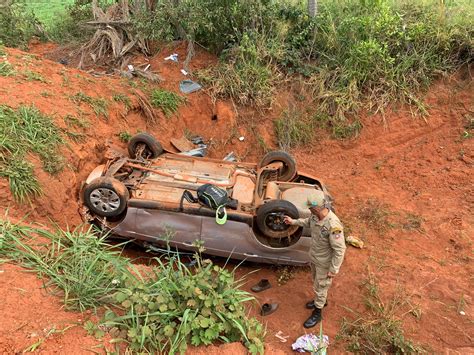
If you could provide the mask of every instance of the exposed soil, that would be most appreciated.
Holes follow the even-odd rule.
[[[322,178],[328,185],[336,202],[337,213],[346,226],[346,231],[363,239],[367,245],[363,250],[348,247],[345,261],[330,290],[329,304],[324,310],[324,333],[330,336],[332,353],[344,353],[345,343],[336,340],[343,317],[354,318],[352,310],[364,313],[364,281],[370,271],[376,276],[383,299],[388,300],[400,288],[404,290],[412,305],[421,311],[421,317],[415,317],[406,309],[399,310],[406,336],[435,353],[465,354],[474,352],[474,329],[472,239],[474,232],[474,185],[473,181],[474,139],[463,139],[462,134],[467,115],[474,115],[474,93],[472,81],[458,80],[454,77],[432,87],[426,98],[430,115],[424,120],[401,108],[385,114],[385,125],[379,116],[363,117],[364,128],[359,138],[347,141],[330,140],[323,131],[309,147],[293,151],[301,170]],[[185,45],[179,44],[163,50],[150,60],[151,68],[166,80],[160,84],[148,84],[136,79],[134,88],[127,79],[110,76],[95,77],[84,72],[16,50],[8,49],[8,58],[19,74],[12,77],[0,77],[0,103],[14,107],[32,103],[44,113],[52,115],[58,127],[86,134],[84,142],[69,141],[69,147],[62,149],[69,166],[61,173],[53,177],[42,171],[35,157],[36,173],[43,189],[43,196],[28,205],[19,206],[13,200],[6,180],[0,179],[0,210],[16,220],[28,213],[27,222],[49,223],[50,218],[63,227],[80,225],[78,194],[82,181],[101,160],[107,143],[126,148],[117,136],[121,132],[149,131],[167,146],[170,138],[179,138],[185,131],[201,135],[211,143],[210,156],[219,158],[234,150],[243,159],[256,161],[263,153],[255,134],[256,130],[269,147],[276,146],[271,122],[287,104],[288,92],[281,92],[273,110],[264,114],[243,109],[239,116],[231,102],[218,101],[214,104],[204,91],[186,95],[187,101],[175,116],[166,119],[158,110],[159,119],[156,124],[148,124],[138,109],[127,110],[123,103],[113,101],[113,94],[127,93],[136,107],[135,90],[147,91],[155,86],[178,92],[178,83],[184,79],[180,64],[162,60],[170,54],[177,53],[182,60],[185,56]],[[0,325],[0,353],[17,353],[44,338],[37,350],[46,353],[70,353],[103,352],[99,341],[87,335],[81,325],[90,315],[65,311],[58,297],[46,293],[40,280],[19,267],[9,264],[0,264],[0,309],[3,316]],[[259,268],[247,277],[246,291],[261,278],[268,278],[274,287],[256,295],[258,302],[279,302],[279,310],[267,317],[259,317],[267,325],[266,350],[269,354],[291,353],[291,343],[306,331],[302,324],[310,312],[303,305],[313,297],[309,271],[305,268],[290,272],[291,279],[279,287],[277,279],[282,270],[262,265],[248,264],[237,269],[238,277]],[[375,225],[368,225],[359,215],[369,199],[384,204],[393,225],[380,233]],[[69,97],[80,92],[109,101],[109,118],[97,117],[88,105],[74,103]],[[193,349],[188,353],[229,354],[246,353],[240,343],[227,345]],[[217,61],[214,57],[198,49],[190,69],[197,70]],[[88,129],[68,127],[63,118],[68,114],[83,118],[91,124]],[[48,82],[27,81],[20,73],[25,70],[38,71]],[[50,53],[55,47],[39,45],[31,50],[36,53]],[[290,337],[284,344],[274,335],[279,331]],[[248,124],[251,116],[258,117],[254,124]],[[257,305],[250,313],[258,315]],[[408,223],[414,219],[422,226]],[[62,333],[57,331],[73,325]]]

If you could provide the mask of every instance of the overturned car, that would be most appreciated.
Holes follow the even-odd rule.
[[[308,194],[315,189],[323,190],[330,199],[325,187],[319,179],[298,171],[294,160],[287,152],[277,151],[268,153],[258,164],[224,161],[165,152],[160,143],[149,134],[141,133],[131,139],[128,146],[128,156],[117,154],[109,156],[105,164],[97,166],[89,175],[82,188],[81,194],[85,208],[85,215],[88,221],[96,224],[117,236],[156,246],[166,246],[194,252],[198,244],[203,244],[207,254],[237,259],[276,264],[303,265],[309,261],[310,232],[300,227],[287,225],[283,221],[284,214],[294,218],[308,217],[310,213],[306,204]],[[226,219],[219,218],[223,211],[217,211],[197,199],[188,198],[204,185],[214,186],[226,192],[231,202],[226,206]]]

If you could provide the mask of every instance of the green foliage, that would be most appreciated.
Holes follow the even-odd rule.
[[[132,137],[132,135],[127,131],[121,131],[123,132],[119,132],[117,135],[122,142],[125,143],[129,142]]]
[[[196,255],[196,265],[193,269],[187,266],[171,251],[166,260],[156,259],[157,266],[143,274],[132,265],[128,259],[121,256],[120,251],[105,244],[104,237],[97,238],[92,229],[85,230],[80,228],[73,231],[60,231],[50,232],[42,229],[14,225],[6,219],[0,219],[0,256],[10,259],[44,277],[47,290],[61,294],[68,308],[84,310],[106,304],[110,306],[99,326],[89,321],[85,325],[86,331],[101,338],[105,330],[111,333],[114,342],[126,342],[132,352],[171,353],[184,352],[188,344],[207,345],[217,341],[231,342],[243,341],[252,354],[263,353],[264,328],[255,318],[247,319],[244,303],[255,299],[250,294],[239,289],[241,282],[234,279],[234,274]]]
[[[15,74],[15,71],[13,65],[11,64],[6,60],[0,62],[0,76],[5,76],[3,77],[11,76]]]
[[[37,81],[45,83],[47,83],[46,79],[40,74],[39,73],[28,70],[27,70],[22,73],[25,77],[27,81]]]
[[[113,95],[113,100],[116,102],[122,102],[125,106],[127,110],[131,109],[132,105],[131,100],[127,95],[120,93],[118,93]]]
[[[310,143],[314,134],[315,125],[310,120],[303,116],[300,111],[293,109],[283,112],[281,117],[274,121],[275,131],[278,143],[281,149],[286,150]]]
[[[158,267],[144,277],[140,275],[126,281],[124,288],[115,294],[115,303],[122,311],[110,311],[104,315],[103,325],[113,327],[134,351],[166,352],[171,354],[185,351],[188,342],[196,346],[213,344],[216,340],[233,341],[243,341],[252,353],[263,353],[263,343],[261,339],[264,334],[263,326],[254,319],[247,319],[243,302],[253,300],[253,296],[244,291],[238,289],[239,285],[234,279],[234,274],[214,264],[209,260],[202,260],[198,255],[195,271],[182,264],[179,257],[172,256],[165,262],[157,258]]]
[[[151,103],[154,107],[158,108],[168,117],[177,112],[179,106],[186,102],[185,98],[173,92],[168,91],[163,89],[154,89],[151,94]]]
[[[20,202],[24,202],[40,193],[40,187],[33,173],[33,166],[25,160],[28,153],[34,153],[38,155],[46,172],[54,174],[62,170],[64,163],[63,158],[59,152],[60,147],[64,142],[59,129],[54,124],[50,117],[42,114],[33,106],[20,106],[16,111],[6,106],[0,106],[0,176],[8,178],[11,190],[16,200]]]
[[[86,103],[93,109],[97,117],[102,116],[107,120],[109,116],[108,109],[108,103],[106,99],[102,98],[95,98],[88,95],[82,92],[78,92],[70,98],[76,103],[82,103],[80,102]]]
[[[347,350],[354,353],[375,354],[391,353],[390,354],[420,353],[424,352],[422,348],[405,337],[402,325],[402,321],[397,316],[402,308],[410,305],[408,296],[399,292],[392,298],[388,300],[383,300],[379,294],[377,280],[370,272],[368,278],[365,284],[365,301],[367,309],[363,314],[356,312],[356,320],[343,319],[341,330],[337,337],[343,340],[347,343]],[[415,310],[413,308],[404,313],[406,314]]]
[[[13,1],[13,3],[8,5],[4,4],[0,4],[0,40],[5,45],[9,47],[26,47],[30,38],[37,32],[35,27],[37,20],[32,12],[25,9],[25,6],[17,1]]]

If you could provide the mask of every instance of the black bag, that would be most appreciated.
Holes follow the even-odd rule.
[[[227,191],[217,186],[210,184],[206,184],[201,186],[197,189],[197,195],[200,202],[205,205],[215,210],[220,206],[225,206],[230,200],[229,195],[228,197]]]
[[[185,199],[189,202],[194,203],[199,202],[204,205],[216,211],[219,206],[227,206],[233,209],[237,209],[238,201],[229,197],[226,190],[214,185],[210,184],[206,184],[201,186],[197,190],[197,198],[194,197],[190,191],[186,190],[184,192],[180,202],[180,210],[182,211],[182,207],[183,199]]]

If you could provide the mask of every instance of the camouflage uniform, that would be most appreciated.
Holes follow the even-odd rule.
[[[317,216],[313,215],[309,218],[293,220],[292,224],[303,227],[310,228],[312,239],[310,249],[311,269],[315,294],[314,304],[317,308],[322,309],[326,303],[327,295],[332,279],[327,276],[329,271],[335,274],[338,272],[343,260],[346,248],[342,224],[337,216],[330,210],[328,214],[323,220],[319,220]]]

